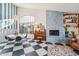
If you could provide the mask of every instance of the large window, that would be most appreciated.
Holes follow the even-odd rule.
[[[12,2],[11,5],[11,19],[12,17],[12,13],[13,9],[12,6]]]
[[[24,16],[21,18],[20,19],[19,24],[20,22],[19,26],[20,25],[19,27],[20,33],[27,33],[25,32],[32,33],[34,30],[34,23],[35,21],[34,16]]]
[[[2,18],[2,4],[0,2],[0,21]]]
[[[15,14],[15,8],[16,8],[14,4],[14,16]]]
[[[8,2],[8,19],[10,19],[10,4]]]
[[[4,3],[4,19],[6,19],[6,3]]]
[[[30,23],[34,22],[34,16],[24,16],[20,19],[20,23]]]
[[[15,9],[16,6],[11,3],[3,3],[3,6],[1,2],[0,7],[0,18],[1,20],[3,15],[2,25],[2,29],[6,28],[4,29],[8,28],[6,29],[10,29],[14,28],[14,24],[16,23],[12,22],[15,20],[11,18],[16,15],[13,13],[16,13],[16,7]],[[15,11],[14,12],[14,10],[15,10]]]
[[[11,7],[11,3],[8,3],[8,19],[11,19],[11,11],[12,13],[11,9],[12,11]]]

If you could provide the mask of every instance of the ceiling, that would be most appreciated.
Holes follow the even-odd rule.
[[[79,13],[79,3],[15,3],[13,4],[19,7],[26,8],[38,9],[45,10],[51,10],[64,12],[68,12],[75,13]]]

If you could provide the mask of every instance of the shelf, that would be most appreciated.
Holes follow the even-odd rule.
[[[66,19],[79,19],[77,18],[63,18]]]
[[[64,13],[64,17],[66,15],[79,15],[79,13]]]
[[[73,31],[75,33],[79,33],[79,29],[78,31],[79,27],[78,25],[79,23],[79,14],[75,13],[66,13],[62,16],[64,16],[64,21],[63,19],[64,25],[64,27],[66,31]],[[75,30],[76,29],[78,30]]]
[[[67,23],[77,24],[77,22],[64,22]]]
[[[67,25],[63,27],[74,27],[78,28],[78,26],[73,26]]]

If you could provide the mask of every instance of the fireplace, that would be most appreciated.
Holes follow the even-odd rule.
[[[49,35],[54,36],[59,36],[59,30],[49,30]]]

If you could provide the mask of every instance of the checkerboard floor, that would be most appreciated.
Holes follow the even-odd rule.
[[[45,42],[40,43],[40,42],[30,39],[25,39],[27,38],[23,39],[19,42],[17,42],[14,40],[9,42],[5,42],[0,44],[0,56],[47,56],[47,50],[48,44]]]

